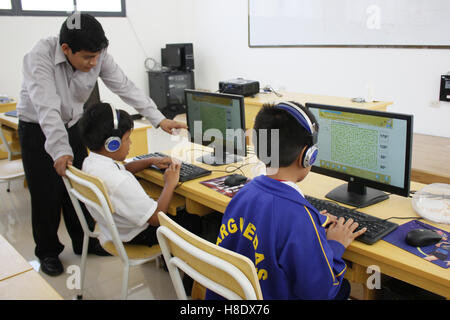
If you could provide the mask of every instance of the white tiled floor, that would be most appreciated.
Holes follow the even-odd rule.
[[[12,182],[10,194],[6,192],[7,183],[0,183],[0,232],[15,248],[61,295],[65,299],[76,299],[77,290],[73,289],[73,273],[66,273],[71,270],[70,266],[79,266],[81,257],[73,253],[70,240],[62,218],[58,234],[61,242],[65,245],[65,249],[59,256],[65,268],[65,273],[56,277],[49,277],[41,271],[38,259],[34,255],[35,246],[32,234],[30,198],[28,189],[23,187],[23,179]],[[84,299],[118,299],[121,291],[122,264],[118,257],[101,257],[93,255],[88,255]],[[130,267],[129,286],[129,294],[128,299],[177,299],[168,272],[156,267],[156,263],[152,261],[141,266]],[[171,142],[169,136],[160,130],[153,129],[150,136],[152,140],[151,150],[162,150],[170,148],[171,143],[176,143],[176,141]]]
[[[65,272],[61,275],[56,277],[49,277],[41,271],[38,259],[34,256],[34,241],[32,235],[30,200],[29,191],[23,185],[23,180],[12,181],[11,192],[7,194],[5,182],[0,184],[0,232],[15,248],[56,290],[65,299],[76,299],[77,290],[71,289],[73,285],[74,273],[69,266],[79,266],[81,256],[73,254],[71,243],[62,218],[58,234],[61,242],[65,245],[65,249],[59,256],[65,268]],[[93,255],[88,255],[84,299],[118,299],[121,291],[122,263],[118,257],[101,257]],[[129,285],[129,294],[128,299],[177,299],[168,272],[156,267],[156,263],[153,261],[143,265],[130,268]]]

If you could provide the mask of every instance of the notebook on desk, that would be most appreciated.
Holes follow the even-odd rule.
[[[13,117],[17,117],[17,110],[13,110],[11,111],[5,112],[5,115]]]

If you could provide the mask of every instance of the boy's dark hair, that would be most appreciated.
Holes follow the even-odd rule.
[[[256,139],[255,152],[259,160],[264,161],[262,157],[266,156],[270,159],[278,155],[272,155],[271,146],[271,130],[275,129],[279,129],[279,141],[275,142],[279,145],[279,167],[286,167],[292,164],[297,158],[304,147],[313,143],[311,134],[290,114],[285,110],[274,108],[274,104],[264,104],[255,119],[254,128],[256,132]],[[316,119],[312,113],[305,107],[298,103],[289,101],[302,109],[307,114],[318,133],[318,124]],[[262,143],[267,144],[267,155],[259,153],[263,150],[260,147]],[[267,129],[267,135],[262,134],[261,129]],[[270,162],[265,164],[270,167]]]
[[[60,45],[66,43],[71,49],[73,53],[83,50],[91,52],[97,52],[108,47],[109,42],[99,21],[89,14],[83,13],[74,13],[74,15],[67,18],[63,23],[60,30],[59,41]]]
[[[106,140],[112,136],[119,136],[121,139],[125,133],[134,127],[133,121],[128,113],[123,110],[116,110],[119,114],[118,119],[118,129],[114,130],[113,116],[110,104],[106,103],[96,103],[89,107],[85,110],[81,119],[79,120],[78,125],[82,141],[83,141],[86,147],[93,151],[99,151],[103,147]]]

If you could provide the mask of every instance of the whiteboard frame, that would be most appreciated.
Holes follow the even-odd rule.
[[[323,44],[303,44],[281,45],[252,45],[250,38],[250,31],[251,25],[250,21],[251,17],[250,12],[250,2],[255,0],[247,0],[247,5],[248,27],[247,29],[248,33],[248,47],[251,48],[306,48],[389,48],[424,49],[450,49],[450,45],[422,45],[418,44],[414,45],[379,45],[381,44],[373,45],[361,44],[343,45],[329,44],[331,45]]]

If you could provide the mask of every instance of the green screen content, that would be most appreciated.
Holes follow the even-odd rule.
[[[405,164],[407,124],[406,120],[347,112],[311,108],[310,110],[315,116],[319,124],[319,131],[318,142],[319,152],[315,165],[324,168],[354,176],[371,180],[381,183],[398,187],[403,187],[405,173],[404,168]]]

